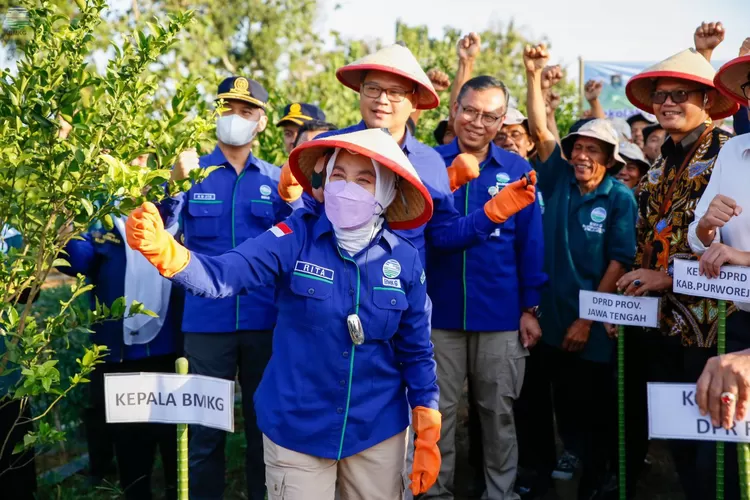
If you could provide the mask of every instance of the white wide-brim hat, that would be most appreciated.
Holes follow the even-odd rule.
[[[440,102],[439,98],[430,81],[417,60],[408,48],[398,44],[394,44],[364,57],[337,70],[336,77],[344,85],[359,92],[363,77],[368,71],[380,71],[397,75],[405,78],[415,83],[417,87],[417,98],[416,108],[425,110],[436,108]]]
[[[618,134],[611,123],[606,119],[594,119],[584,124],[575,132],[569,134],[561,140],[561,144],[564,155],[569,161],[572,157],[572,153],[573,147],[578,137],[590,137],[596,139],[613,146],[613,154],[616,164],[610,169],[618,170],[626,164],[625,160],[620,156],[619,149],[619,142]]]
[[[653,113],[653,104],[651,94],[658,78],[673,78],[698,83],[711,89],[715,89],[714,83],[715,71],[713,67],[704,57],[695,50],[691,48],[674,55],[644,70],[629,80],[626,86],[626,94],[630,102],[639,109],[648,113]],[[733,115],[738,109],[738,105],[731,99],[718,92],[709,113],[712,119],[717,120]]]
[[[292,173],[306,192],[312,194],[311,177],[317,162],[338,148],[343,148],[353,153],[360,154],[379,162],[382,166],[391,170],[397,175],[397,193],[393,202],[386,208],[385,217],[392,229],[412,229],[423,225],[431,218],[433,211],[433,203],[432,198],[416,171],[398,144],[387,131],[380,129],[368,129],[360,131],[332,136],[303,143],[293,150],[288,160]]]

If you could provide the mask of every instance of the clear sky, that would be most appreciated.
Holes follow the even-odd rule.
[[[506,24],[512,19],[528,38],[537,39],[546,36],[552,44],[551,60],[571,69],[577,67],[578,56],[594,61],[641,61],[660,60],[691,46],[694,29],[703,21],[722,21],[727,31],[726,39],[714,54],[713,60],[727,60],[735,57],[743,40],[750,35],[750,0],[606,0],[598,2],[579,0],[444,0],[322,0],[324,5],[319,23],[322,30],[337,30],[346,36],[379,38],[387,42],[395,41],[395,23],[398,18],[410,25],[427,25],[432,36],[440,36],[445,25],[461,29],[464,33],[486,29],[501,23]]]

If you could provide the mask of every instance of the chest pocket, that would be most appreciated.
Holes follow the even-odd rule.
[[[389,340],[396,332],[400,322],[402,313],[408,308],[408,302],[404,293],[400,290],[387,288],[376,288],[372,290],[374,306],[372,310],[372,316],[367,326],[365,333],[365,339],[380,340]]]
[[[216,238],[219,234],[220,222],[220,218],[224,211],[224,202],[212,203],[197,203],[191,200],[188,205],[188,212],[190,217],[186,222],[187,228],[187,232],[192,236],[208,238]]]
[[[255,201],[251,202],[251,203],[251,212],[254,217],[262,221],[261,223],[265,226],[268,227],[272,226],[275,222],[274,217],[274,212],[272,203],[267,203]]]
[[[290,279],[290,288],[297,304],[295,308],[299,311],[298,320],[308,326],[316,330],[324,330],[325,326],[326,320],[330,318],[331,310],[331,299],[333,292],[333,284],[310,277],[293,274]]]

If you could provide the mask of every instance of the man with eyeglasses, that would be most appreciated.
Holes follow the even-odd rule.
[[[514,490],[518,453],[512,406],[522,387],[527,349],[536,343],[541,333],[534,311],[546,279],[542,270],[543,252],[540,204],[530,203],[496,229],[486,241],[462,252],[431,249],[428,255],[428,293],[433,301],[432,332],[440,391],[440,409],[443,419],[440,446],[442,463],[437,482],[427,494],[427,498],[453,499],[456,451],[455,442],[458,407],[467,375],[471,385],[471,402],[478,410],[482,439],[487,498],[518,499]],[[454,203],[464,217],[481,208],[510,185],[528,174],[534,175],[529,164],[521,157],[499,148],[493,141],[503,123],[509,95],[504,83],[490,76],[478,76],[467,81],[460,90],[452,111],[457,138],[449,144],[435,148],[447,167],[463,152],[472,155],[480,165],[480,176],[454,191]]]
[[[659,329],[627,328],[626,358],[627,363],[626,408],[629,425],[628,452],[628,491],[632,495],[647,449],[647,412],[645,387],[647,382],[694,382],[715,350],[718,309],[718,301],[672,293],[674,258],[694,258],[688,236],[695,209],[711,178],[717,155],[729,138],[728,134],[713,125],[713,121],[729,117],[737,111],[739,105],[717,92],[713,82],[715,71],[706,58],[724,36],[720,23],[705,23],[695,32],[696,49],[687,49],[643,71],[628,82],[626,92],[630,102],[643,111],[653,113],[668,136],[661,148],[661,155],[640,183],[637,249],[634,270],[624,275],[617,283],[618,290],[626,295],[662,297]],[[713,497],[713,444],[688,441],[669,441],[670,447],[685,495],[689,500]],[[735,309],[731,304],[726,311],[731,315]]]

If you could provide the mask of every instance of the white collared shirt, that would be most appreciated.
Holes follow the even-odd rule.
[[[719,241],[727,245],[745,252],[750,252],[750,134],[744,134],[728,140],[719,153],[707,187],[696,208],[694,220],[689,227],[688,240],[693,252],[700,256],[708,249],[697,236],[696,231],[699,221],[705,214],[712,200],[719,194],[732,198],[743,210],[739,216],[731,218],[729,222],[717,231],[714,241]],[[740,309],[750,312],[750,303],[735,303]]]

